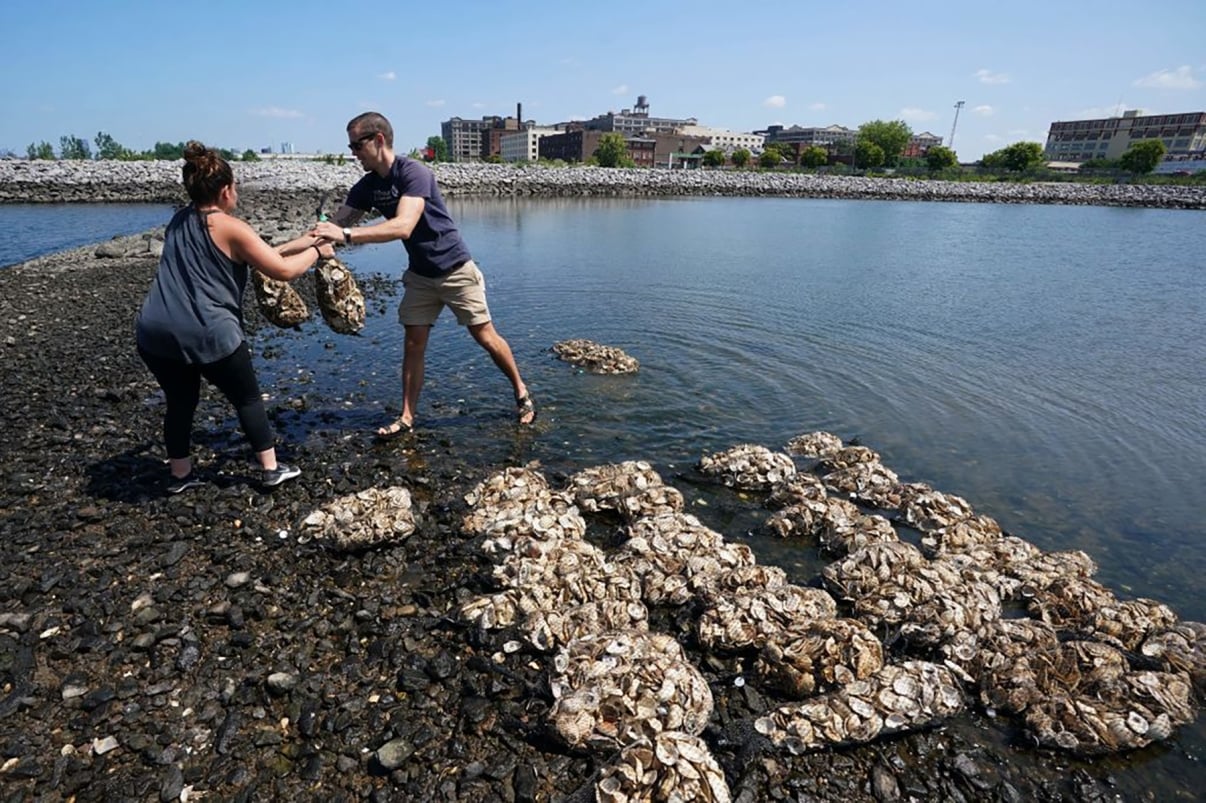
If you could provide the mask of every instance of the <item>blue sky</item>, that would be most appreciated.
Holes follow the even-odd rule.
[[[382,111],[395,125],[397,150],[406,151],[439,132],[442,119],[512,114],[522,102],[524,117],[546,125],[631,107],[645,94],[655,117],[696,117],[701,124],[747,132],[775,124],[857,126],[872,119],[904,120],[915,130],[950,138],[956,100],[963,100],[954,145],[964,162],[1019,140],[1044,142],[1051,121],[1114,115],[1120,108],[1169,113],[1206,110],[1206,0],[1169,0],[1151,7],[1115,0],[1071,4],[1062,0],[920,4],[866,0],[759,4],[611,0],[605,3],[484,2],[418,3],[211,0],[203,3],[129,0],[46,0],[36,3],[6,3],[0,14],[4,44],[0,49],[0,147],[23,155],[28,144],[73,135],[91,142],[101,130],[133,150],[192,139],[239,150],[292,144],[299,152],[345,152],[345,121],[364,110]]]

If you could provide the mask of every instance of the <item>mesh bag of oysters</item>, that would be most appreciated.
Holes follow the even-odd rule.
[[[602,345],[586,339],[572,339],[555,343],[552,349],[560,359],[590,372],[600,374],[621,374],[634,373],[639,370],[639,361],[627,354],[619,348]]]
[[[341,550],[349,551],[402,542],[417,529],[409,491],[400,485],[384,488],[372,488],[340,497],[309,514],[302,522],[303,531],[308,538],[317,538]]]
[[[309,318],[310,312],[305,302],[290,283],[268,277],[258,271],[251,271],[253,288],[259,311],[270,323],[282,328],[290,328],[300,324]]]
[[[332,257],[320,259],[315,270],[315,283],[317,300],[324,320],[333,331],[342,334],[356,334],[363,328],[366,314],[364,298],[350,269],[339,260]]]
[[[316,297],[324,321],[334,331],[341,334],[356,334],[363,328],[366,315],[364,298],[351,270],[339,260],[333,257],[319,259],[314,272]],[[269,277],[252,270],[253,284],[257,305],[261,313],[270,323],[283,328],[296,326],[308,319],[310,312],[304,300],[290,283]]]

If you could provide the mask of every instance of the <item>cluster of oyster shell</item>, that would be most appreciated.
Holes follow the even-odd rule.
[[[392,486],[383,488],[371,488],[337,498],[312,512],[303,519],[302,528],[306,538],[325,541],[337,549],[349,551],[402,542],[417,529],[410,494],[406,487]]]
[[[323,319],[332,330],[341,334],[356,334],[363,328],[366,314],[364,297],[356,282],[352,271],[336,257],[320,259],[315,268],[315,284],[316,296]]]
[[[253,289],[260,313],[272,324],[282,328],[290,328],[301,324],[309,318],[310,312],[306,303],[290,283],[269,277],[256,270],[251,270]]]
[[[341,334],[356,334],[363,328],[366,314],[364,298],[350,269],[338,259],[332,257],[319,259],[314,272],[316,296],[323,319],[332,330]],[[291,283],[269,277],[256,270],[251,270],[252,282],[258,309],[267,321],[279,327],[288,328],[296,326],[309,319],[310,311],[304,300]]]
[[[872,449],[846,445],[825,433],[810,433],[791,440],[788,451],[817,460],[823,491],[798,476],[771,489],[767,503],[776,509],[766,524],[779,536],[809,538],[838,558],[822,570],[822,582],[857,620],[912,647],[939,650],[948,668],[976,693],[984,707],[1022,716],[1025,729],[1039,743],[1088,754],[1136,748],[1162,738],[1196,716],[1194,695],[1206,684],[1205,624],[1180,622],[1168,607],[1148,599],[1120,600],[1093,576],[1098,568],[1089,556],[1078,550],[1045,552],[1024,539],[1005,533],[996,521],[975,512],[969,501],[919,483],[900,483]],[[920,533],[920,548],[901,541],[890,518],[864,511],[849,499],[878,510]],[[1006,601],[1025,605],[1031,619],[1001,618]],[[785,691],[791,691],[796,674],[767,673]]]
[[[604,345],[586,339],[572,339],[555,343],[552,348],[559,358],[592,373],[601,374],[623,374],[634,373],[639,370],[639,361],[618,348]]]
[[[846,445],[829,433],[812,433],[792,440],[791,452],[817,461],[811,472],[798,471],[792,456],[747,443],[701,458],[699,473],[739,490],[765,492],[771,532],[812,542],[833,560],[818,574],[819,587],[792,584],[781,568],[758,564],[748,545],[730,541],[685,511],[685,499],[642,460],[599,466],[577,472],[557,489],[534,467],[506,469],[487,478],[469,493],[463,527],[497,563],[491,576],[499,589],[464,602],[460,616],[479,627],[516,634],[495,660],[526,645],[546,656],[552,693],[551,728],[566,744],[611,758],[594,789],[598,800],[727,799],[728,787],[701,737],[712,708],[711,690],[674,637],[650,630],[650,606],[685,606],[676,617],[692,616],[694,647],[716,654],[744,654],[752,658],[752,681],[771,694],[798,700],[758,718],[753,726],[776,747],[795,753],[860,742],[934,723],[958,713],[969,701],[1015,716],[1036,742],[1086,754],[1132,749],[1162,738],[1194,718],[1206,675],[1206,624],[1179,622],[1171,610],[1151,600],[1121,600],[1093,578],[1097,566],[1082,551],[1044,552],[975,511],[967,501],[918,483],[901,483],[870,448]],[[588,542],[585,513],[619,519],[625,540],[605,550]],[[1005,618],[1006,601],[1025,606],[1029,618]],[[902,541],[897,525],[921,534]]]
[[[702,456],[698,464],[699,471],[706,476],[714,478],[727,486],[743,490],[760,491],[769,490],[779,483],[795,476],[797,468],[790,456],[772,451],[765,446],[750,444],[741,444],[722,451]]]

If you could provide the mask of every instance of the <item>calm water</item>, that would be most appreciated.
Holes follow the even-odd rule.
[[[597,462],[643,458],[672,473],[693,464],[702,453],[746,441],[779,448],[793,435],[821,428],[874,447],[901,477],[963,496],[1012,531],[1046,549],[1084,548],[1101,564],[1100,577],[1123,594],[1153,597],[1174,605],[1183,618],[1206,619],[1197,578],[1206,575],[1206,492],[1206,349],[1201,334],[1206,311],[1206,229],[1201,212],[1066,207],[764,199],[706,199],[644,202],[608,200],[455,202],[453,211],[488,280],[492,309],[543,409],[539,431],[524,453],[567,471]],[[282,342],[281,380],[289,384],[298,373],[343,397],[341,417],[365,426],[384,417],[380,404],[396,405],[401,336],[392,301],[373,311],[362,338],[338,338],[315,322],[306,341]],[[434,332],[421,417],[460,447],[479,449],[483,460],[504,459],[514,444],[479,430],[502,424],[506,387],[484,355],[447,314]],[[575,336],[621,347],[642,361],[634,377],[585,376],[547,354],[551,343]],[[357,271],[400,275],[404,254],[396,244],[352,249],[344,257]]]
[[[172,207],[160,204],[108,204],[16,205],[0,204],[0,228],[5,234],[0,240],[0,268],[53,252],[94,243],[120,236],[138,233],[166,224],[171,215]]]
[[[1123,597],[1148,596],[1170,604],[1184,619],[1206,620],[1200,577],[1206,576],[1206,346],[1201,335],[1206,315],[1206,220],[1201,212],[1077,207],[718,198],[685,200],[452,201],[451,207],[488,281],[495,322],[510,342],[541,409],[536,430],[517,435],[510,418],[508,386],[447,312],[433,334],[419,425],[426,433],[416,463],[450,451],[486,466],[536,459],[552,474],[625,459],[646,459],[701,506],[692,509],[703,520],[804,580],[824,565],[814,549],[759,533],[766,511],[714,489],[689,483],[689,470],[702,453],[749,441],[780,449],[793,435],[821,428],[872,446],[901,477],[956,494],[1045,550],[1083,548],[1100,564],[1099,578]],[[283,416],[284,436],[297,442],[334,428],[355,437],[396,410],[402,333],[394,315],[397,294],[372,307],[362,337],[335,336],[315,317],[301,336],[258,334],[262,383],[280,397],[309,396],[308,412]],[[1124,796],[1151,780],[1179,794],[1205,783],[1206,726],[1199,720],[1170,743],[1118,760]],[[601,378],[581,373],[548,354],[553,342],[579,336],[622,348],[642,361],[639,375]],[[348,250],[343,257],[357,272],[400,276],[405,254],[397,243]]]

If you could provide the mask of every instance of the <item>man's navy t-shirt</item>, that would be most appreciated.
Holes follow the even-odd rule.
[[[469,260],[471,256],[447,210],[433,173],[428,167],[408,157],[396,157],[386,179],[370,171],[352,187],[347,197],[346,205],[361,211],[375,210],[388,219],[396,217],[399,200],[402,196],[421,197],[425,201],[424,210],[410,237],[403,242],[409,257],[409,269],[420,275],[435,278],[445,275]]]

